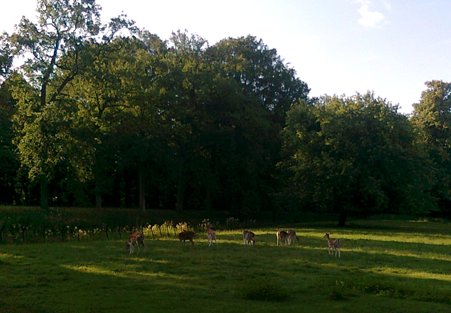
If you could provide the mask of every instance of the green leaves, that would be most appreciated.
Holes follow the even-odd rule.
[[[414,110],[412,118],[412,122],[415,126],[418,132],[418,142],[425,150],[429,158],[430,162],[428,166],[429,179],[432,183],[431,193],[436,199],[441,211],[448,215],[451,213],[450,209],[451,199],[451,83],[440,81],[426,82],[427,89],[422,94],[420,102],[414,105]]]
[[[208,55],[213,59],[221,63],[221,71],[226,77],[233,78],[243,89],[244,93],[251,94],[257,98],[259,102],[264,108],[272,113],[277,121],[282,124],[285,118],[285,114],[293,103],[300,99],[307,100],[307,96],[309,91],[307,84],[296,77],[296,73],[294,69],[288,67],[277,53],[276,49],[270,49],[261,41],[252,36],[237,38],[229,38],[221,41],[207,51]]]
[[[80,0],[39,0],[37,6],[38,22],[34,23],[24,17],[19,24],[16,31],[10,38],[10,43],[15,49],[16,55],[20,55],[25,60],[18,70],[25,82],[17,81],[14,94],[17,101],[17,114],[15,118],[16,140],[22,165],[26,166],[29,171],[29,177],[33,180],[44,177],[51,179],[59,165],[72,163],[74,171],[83,181],[88,175],[90,149],[78,149],[84,146],[83,141],[77,140],[71,129],[76,115],[71,105],[76,103],[64,93],[67,86],[87,65],[82,62],[86,60],[81,58],[85,44],[93,41],[99,32],[100,28],[99,8],[94,1]],[[46,195],[41,194],[42,199],[41,205],[47,206]],[[77,162],[77,160],[86,161],[88,166],[83,166],[84,162]],[[42,192],[47,192],[47,187],[41,188]]]
[[[370,92],[364,95],[358,94],[350,98],[324,97],[317,103],[313,105],[302,102],[294,106],[290,111],[287,118],[287,126],[283,131],[286,151],[289,159],[281,165],[293,174],[300,201],[304,206],[342,213],[359,213],[392,212],[402,210],[414,210],[405,203],[412,203],[407,199],[413,197],[404,191],[417,187],[422,187],[417,184],[423,173],[416,168],[420,161],[419,151],[415,148],[413,132],[406,117],[397,113],[397,108],[383,99],[374,97]],[[424,196],[420,191],[419,197]]]

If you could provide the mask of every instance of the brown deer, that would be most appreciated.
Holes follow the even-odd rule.
[[[211,246],[213,242],[216,243],[216,231],[214,227],[209,227],[207,231],[208,245]]]
[[[179,237],[180,242],[186,242],[186,240],[190,241],[192,245],[194,245],[194,241],[193,241],[195,234],[196,233],[192,231],[188,231],[184,230],[178,234],[178,239]]]
[[[287,231],[281,230],[280,230],[276,232],[276,240],[277,246],[285,244],[287,244],[288,235]]]
[[[287,244],[290,245],[294,244],[295,242],[299,241],[297,236],[296,231],[292,230],[288,230],[287,233]]]
[[[135,246],[138,250],[139,253],[139,247],[144,247],[144,234],[140,232],[134,232],[129,235],[129,239],[126,244],[126,248],[129,252],[129,254],[133,254]]]
[[[255,233],[252,233],[254,232],[248,230],[244,230],[243,233],[243,237],[244,245],[255,245]]]
[[[331,238],[329,233],[324,233],[326,234],[322,237],[325,238],[326,238],[328,242],[328,251],[330,255],[338,256],[340,259],[341,254],[340,249],[340,239]]]

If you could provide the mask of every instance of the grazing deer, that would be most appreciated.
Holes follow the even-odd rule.
[[[296,234],[296,231],[292,230],[288,230],[287,233],[287,244],[290,245],[294,244],[296,242],[294,241],[299,241],[299,240]]]
[[[216,243],[216,232],[215,228],[211,227],[209,227],[207,231],[208,245],[211,246],[213,242]]]
[[[134,232],[130,234],[128,242],[126,244],[126,248],[129,252],[129,254],[133,254],[135,246],[138,250],[139,253],[139,247],[144,247],[144,237],[143,233],[138,232]]]
[[[195,232],[191,231],[187,231],[185,230],[181,232],[178,235],[180,242],[186,242],[186,240],[190,241],[192,245],[194,245],[194,241],[193,241],[195,234]]]
[[[282,230],[278,231],[277,230],[276,237],[277,246],[279,246],[279,244],[280,242],[280,245],[287,244],[288,234],[286,231]]]
[[[252,231],[246,230],[244,230],[243,233],[243,237],[244,245],[255,245],[255,235]]]
[[[340,249],[340,241],[339,239],[331,238],[329,233],[326,233],[323,238],[326,238],[328,242],[328,250],[330,255],[332,255],[332,254],[339,257],[341,256]]]

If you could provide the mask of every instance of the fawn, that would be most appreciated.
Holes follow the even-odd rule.
[[[126,244],[126,247],[129,252],[129,254],[132,254],[134,251],[135,246],[139,251],[140,246],[141,247],[144,247],[144,234],[139,232],[134,232],[130,234],[129,239]]]
[[[325,238],[326,238],[328,242],[328,250],[330,255],[334,255],[340,257],[341,253],[340,252],[340,241],[339,239],[331,238],[329,233],[327,233],[322,237]]]
[[[215,228],[211,227],[209,227],[207,231],[208,245],[211,246],[213,242],[216,243],[216,232]]]

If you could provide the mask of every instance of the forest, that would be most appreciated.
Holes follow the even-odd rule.
[[[151,209],[178,210],[226,211],[236,216],[252,217],[261,212],[270,212],[273,216],[294,215],[300,212],[333,213],[340,217],[340,225],[350,216],[365,216],[378,213],[395,214],[420,214],[451,217],[451,83],[430,79],[425,85],[420,100],[409,115],[399,113],[397,105],[370,92],[348,96],[326,95],[319,97],[310,97],[308,83],[278,55],[277,50],[266,45],[263,40],[250,35],[237,38],[226,38],[212,45],[199,35],[177,30],[168,41],[139,27],[124,14],[103,25],[100,21],[101,8],[92,0],[38,0],[37,23],[25,18],[19,21],[14,32],[0,34],[0,205],[53,207],[134,208],[142,211]]]

